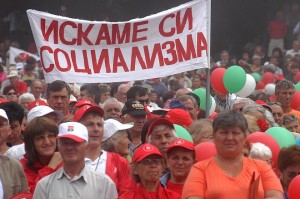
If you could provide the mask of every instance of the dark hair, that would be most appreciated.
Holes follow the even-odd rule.
[[[48,85],[46,92],[46,98],[48,99],[50,96],[51,92],[55,92],[60,91],[65,88],[67,89],[68,95],[69,97],[71,94],[71,90],[69,86],[66,82],[60,80],[56,80],[49,84]]]
[[[237,111],[231,110],[226,110],[224,111],[219,113],[214,120],[212,126],[213,124],[213,133],[215,133],[219,128],[224,129],[232,127],[239,127],[244,133],[245,134],[247,133],[248,125],[247,121],[243,115],[243,114]]]
[[[162,97],[163,101],[164,104],[167,100],[172,99],[173,99],[176,93],[173,91],[168,91],[164,93]]]
[[[37,63],[35,62],[37,62],[35,58],[31,57],[29,57],[26,61],[26,65],[32,65]]]
[[[146,140],[148,129],[150,126],[157,118],[151,118],[149,119],[145,122],[141,131],[141,140],[142,144],[146,143]],[[129,134],[128,136],[130,136]],[[131,141],[131,138],[130,139]]]
[[[94,101],[97,106],[100,102],[100,100],[101,94],[100,89],[97,83],[88,83],[90,84],[85,84],[81,86],[80,91],[84,91],[84,90],[86,91],[88,96],[90,97],[94,97]]]
[[[10,85],[9,85],[7,86],[3,89],[3,94],[6,95],[7,95],[8,92],[13,89],[16,93],[16,90],[14,86]]]
[[[130,88],[127,92],[127,100],[133,99],[134,100],[135,100],[137,96],[145,96],[147,93],[147,89],[141,86],[134,86]]]
[[[275,89],[275,95],[278,95],[281,90],[284,90],[291,89],[295,90],[295,86],[294,85],[291,81],[285,79],[280,81],[276,84]]]
[[[0,104],[0,108],[4,110],[6,113],[8,117],[10,123],[11,125],[14,121],[18,121],[20,124],[21,126],[24,115],[24,110],[18,103],[14,102],[8,102]]]
[[[286,148],[282,148],[279,153],[278,158],[277,164],[278,166],[279,171],[282,172],[289,166],[298,165],[300,165],[300,147],[296,145],[294,145]]]
[[[54,133],[57,137],[58,133],[58,128],[56,123],[55,123],[51,120],[45,117],[36,117],[38,118],[34,118],[31,122],[30,121],[26,127],[24,134],[24,140],[26,155],[27,163],[26,161],[27,166],[33,170],[35,170],[34,165],[35,162],[38,161],[38,155],[36,150],[34,146],[34,138],[37,136],[43,135],[47,132]]]

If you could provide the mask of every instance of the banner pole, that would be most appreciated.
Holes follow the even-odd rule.
[[[211,0],[207,0],[208,2],[208,9],[206,10],[210,11],[208,13],[209,17],[208,15],[209,20],[207,20],[208,32],[209,30],[208,39],[208,59],[207,57],[208,65],[208,69],[207,67],[205,71],[206,73],[206,99],[205,116],[207,118],[209,118],[210,102],[210,67],[211,69],[210,62],[210,56],[211,34]]]

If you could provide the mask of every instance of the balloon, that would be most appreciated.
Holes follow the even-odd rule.
[[[296,145],[299,146],[300,146],[300,138],[297,138],[296,141]]]
[[[257,83],[256,88],[257,90],[262,89],[266,88],[265,87],[265,83],[264,83],[261,81]]]
[[[256,82],[262,81],[261,80],[262,78],[260,74],[258,73],[253,73],[252,72],[251,77],[252,75]]]
[[[248,74],[246,74],[246,82],[244,86],[240,91],[236,93],[237,96],[242,97],[247,97],[252,94],[255,89],[256,85],[255,79],[250,75]]]
[[[244,86],[246,82],[246,74],[244,70],[244,69],[239,66],[234,65],[234,66],[229,67],[226,71],[224,75],[223,81],[226,89],[227,89],[228,92],[232,93],[236,93],[240,91]]]
[[[300,92],[296,90],[293,96],[293,98],[291,104],[291,108],[293,109],[297,109],[298,110],[299,105],[300,107]]]
[[[300,92],[300,83],[299,81],[296,85],[295,83],[295,89]]]
[[[261,132],[256,132],[247,136],[247,138],[250,142],[251,143],[256,143],[258,142],[264,144],[270,148],[272,152],[272,160],[274,163],[273,168],[276,168],[277,166],[277,161],[280,150],[280,147],[278,143],[271,135]]]
[[[274,83],[276,79],[274,74],[270,72],[265,72],[262,77],[262,82],[266,83],[264,84]]]
[[[202,142],[195,146],[195,148],[196,158],[197,162],[205,160],[211,157],[212,157],[217,154],[216,148],[214,143],[210,142]]]
[[[196,89],[192,92],[195,93],[200,99],[200,108],[204,110],[206,110],[206,90],[203,88],[200,88]],[[212,104],[212,98],[210,94],[210,100],[209,104],[210,102],[209,108],[211,108]]]
[[[288,198],[291,199],[299,199],[300,193],[300,188],[299,190],[300,184],[300,175],[298,175],[292,179],[289,185],[288,190]]]
[[[275,86],[277,86],[273,83],[270,83],[266,85],[264,89],[265,89],[267,95],[271,96],[272,95],[275,93]]]
[[[300,81],[300,72],[297,72],[295,77],[295,81],[298,82]]]
[[[211,74],[210,79],[212,88],[218,93],[223,94],[227,94],[228,92],[225,87],[223,82],[223,78],[226,71],[226,69],[224,68],[218,68],[214,70]]]
[[[181,138],[187,140],[191,142],[193,142],[193,140],[189,132],[183,127],[179,125],[175,124],[173,124],[175,129],[176,135],[177,133],[178,138]]]
[[[271,127],[265,132],[270,135],[276,140],[280,147],[280,148],[287,147],[292,146],[290,145],[295,145],[295,139],[293,135],[286,129],[282,127]]]
[[[209,116],[211,116],[214,112],[216,108],[216,103],[214,98],[210,98],[212,99],[212,102],[211,107],[209,111]]]

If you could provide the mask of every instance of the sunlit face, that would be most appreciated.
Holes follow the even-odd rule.
[[[186,179],[188,175],[191,168],[195,162],[195,152],[181,147],[177,147],[168,152],[167,157],[167,165],[170,170],[171,174],[171,176],[178,180],[181,179]]]
[[[46,132],[42,135],[41,135],[34,137],[34,147],[39,158],[52,157],[53,154],[56,150],[56,133]]]
[[[104,112],[104,118],[105,120],[110,119],[115,119],[119,121],[120,121],[121,111],[121,109],[120,105],[115,102],[111,102],[107,103],[103,108]]]
[[[243,154],[243,150],[245,145],[246,139],[246,135],[242,130],[240,127],[231,127],[229,128],[223,129],[219,128],[214,134],[214,140],[218,154],[224,158],[233,158]]]
[[[59,111],[64,112],[68,110],[69,98],[68,92],[66,88],[63,88],[62,90],[54,92],[51,92],[48,98],[47,97],[47,102],[49,106],[50,107],[54,110],[58,110]]]
[[[281,89],[277,95],[276,94],[277,101],[281,103],[282,105],[282,107],[290,107],[295,91],[294,89]]]
[[[22,139],[21,138],[21,123],[20,125],[19,121],[14,121],[10,124],[11,128],[11,133],[8,137],[7,142],[8,143],[12,145],[15,145],[23,143]]]
[[[103,137],[103,118],[99,115],[97,115],[92,113],[88,113],[84,115],[80,122],[87,127],[89,139],[88,140],[88,146],[101,146],[101,144]]]
[[[139,176],[141,180],[141,182],[144,186],[148,181],[149,183],[154,182],[158,182],[162,174],[164,168],[163,163],[163,159],[160,157],[162,156],[154,155],[150,155],[143,159],[143,160],[147,159],[151,159],[151,160],[155,159],[159,159],[162,160],[156,163],[153,162],[148,165],[145,164],[141,162],[137,163],[137,164],[133,171],[132,171],[134,174]],[[146,162],[150,162],[152,161],[148,161]]]
[[[86,149],[85,142],[82,142],[80,143],[68,138],[59,138],[59,151],[63,160],[64,164],[70,165],[81,164],[84,162],[85,155],[86,153]]]
[[[116,132],[121,134],[117,143],[116,147],[118,152],[121,156],[125,156],[129,154],[129,147],[130,141],[128,137],[128,135],[126,131],[118,131],[120,132]]]

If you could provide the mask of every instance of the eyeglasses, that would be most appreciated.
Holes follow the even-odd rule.
[[[10,92],[12,93],[7,93],[8,96],[15,95],[16,95],[16,92]]]
[[[148,104],[149,103],[149,99],[144,99],[146,100],[137,100],[142,104]]]
[[[300,172],[290,171],[285,170],[286,176],[291,179],[292,179],[298,175],[300,175]]]
[[[144,165],[152,165],[154,163],[156,165],[158,165],[162,163],[163,161],[163,159],[143,159],[143,160],[138,163],[140,163]]]
[[[52,133],[50,133],[48,134],[42,135],[34,137],[34,141],[39,142],[43,142],[47,140],[45,139],[56,139],[56,134]]]

